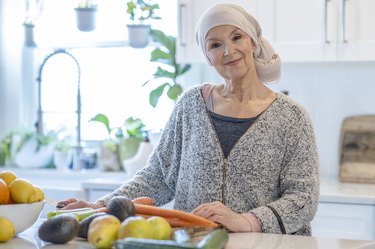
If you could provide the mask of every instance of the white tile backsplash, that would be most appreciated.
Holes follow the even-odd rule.
[[[291,63],[283,64],[282,69],[282,77],[278,84],[269,85],[270,88],[276,91],[288,90],[290,96],[306,108],[310,115],[315,129],[321,165],[321,176],[326,177],[334,178],[338,177],[339,169],[340,131],[342,122],[345,117],[356,115],[369,114],[375,114],[375,62],[323,62],[321,63]],[[201,82],[209,81],[217,83],[222,81],[210,67],[201,65]]]

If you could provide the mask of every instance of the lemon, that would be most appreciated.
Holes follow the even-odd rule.
[[[30,203],[39,202],[44,200],[44,192],[39,186],[35,185],[34,186],[34,192],[30,197],[28,201]]]
[[[154,239],[161,240],[169,240],[172,234],[172,229],[168,221],[165,219],[161,217],[155,216],[153,216],[147,219],[147,220],[151,225],[153,229]]]
[[[12,223],[12,222],[5,218],[1,217],[0,218],[0,242],[4,242],[12,238],[15,234],[15,229],[13,224]]]
[[[17,177],[15,173],[11,171],[7,170],[6,171],[2,171],[0,174],[0,178],[4,180],[7,184],[9,186],[11,182],[15,180]]]
[[[22,178],[16,178],[9,186],[9,187],[11,198],[15,203],[28,203],[30,197],[34,194],[35,190],[33,184],[27,180]]]
[[[118,232],[118,239],[123,239],[128,237],[141,238],[153,238],[153,229],[151,225],[145,218],[138,216],[130,216],[123,221]]]

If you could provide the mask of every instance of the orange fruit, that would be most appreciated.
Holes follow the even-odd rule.
[[[10,194],[11,199],[16,203],[28,203],[31,196],[34,194],[35,190],[33,184],[27,180],[22,178],[16,178],[9,186]]]
[[[13,180],[15,180],[17,178],[16,174],[13,172],[9,170],[4,171],[0,172],[0,179],[4,180],[8,186]]]
[[[0,204],[8,204],[10,200],[10,194],[8,186],[4,180],[0,179]]]

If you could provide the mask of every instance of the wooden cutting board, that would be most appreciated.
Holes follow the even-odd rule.
[[[349,182],[375,183],[375,115],[364,115],[362,116],[355,116],[344,119],[341,129],[340,140],[340,181]]]

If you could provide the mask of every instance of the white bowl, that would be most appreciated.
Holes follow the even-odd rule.
[[[24,231],[32,226],[36,221],[39,217],[44,206],[44,201],[40,202],[23,204],[10,204],[0,205],[0,216],[9,219],[13,224],[15,228],[16,234]]]

